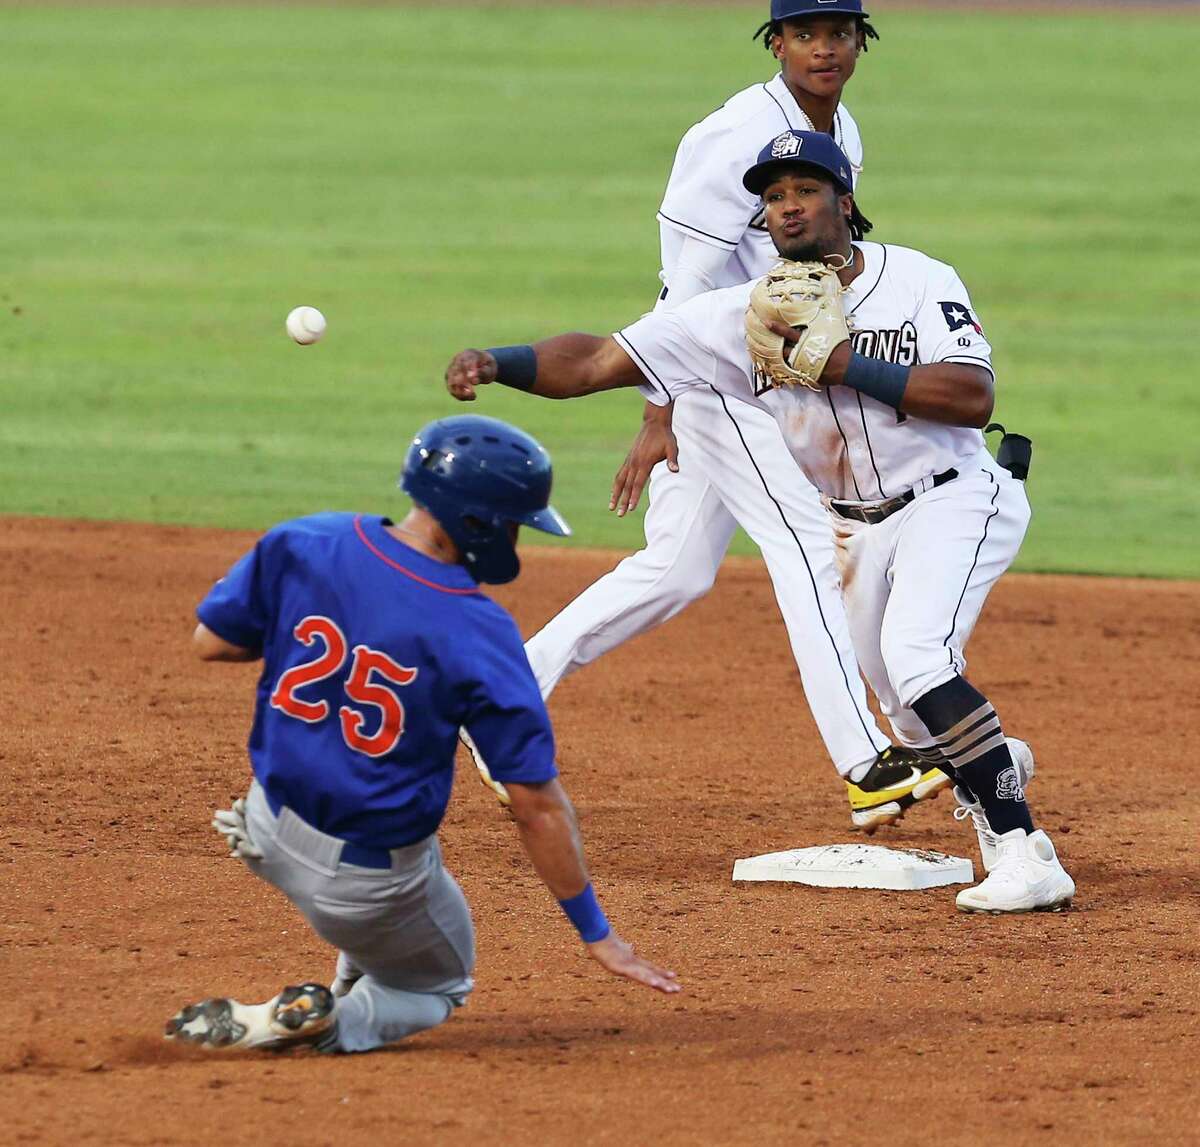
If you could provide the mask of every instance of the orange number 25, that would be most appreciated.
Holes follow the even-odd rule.
[[[380,710],[379,726],[373,734],[363,731],[369,720],[362,711],[348,704],[340,707],[338,713],[343,738],[348,747],[371,757],[381,757],[393,751],[405,731],[405,708],[391,686],[407,686],[418,676],[418,670],[400,665],[385,653],[360,644],[354,647],[350,672],[343,682],[343,689],[349,700]],[[313,614],[303,619],[293,630],[294,636],[308,648],[320,641],[324,648],[313,660],[293,667],[281,675],[270,699],[271,705],[287,715],[310,724],[317,724],[330,716],[330,707],[327,701],[307,702],[296,695],[298,690],[329,678],[340,672],[347,659],[348,642],[338,625],[329,617]]]

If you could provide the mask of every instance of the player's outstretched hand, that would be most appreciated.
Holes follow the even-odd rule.
[[[676,979],[676,973],[662,968],[638,956],[630,945],[613,932],[603,939],[586,945],[589,955],[611,973],[669,994],[679,992],[681,988]]]
[[[665,460],[671,472],[678,472],[678,446],[672,427],[667,407],[668,416],[664,418],[656,416],[646,418],[628,454],[615,476],[608,509],[622,516],[636,509],[641,494],[653,468],[659,462]]]
[[[477,386],[495,382],[497,367],[494,357],[487,352],[474,349],[469,349],[458,352],[451,361],[445,373],[445,380],[448,391],[458,401],[475,401]]]

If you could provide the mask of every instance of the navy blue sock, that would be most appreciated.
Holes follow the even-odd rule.
[[[988,700],[962,677],[958,677],[930,691],[913,703],[912,707],[930,731],[960,782],[979,802],[993,832],[1002,834],[1018,827],[1032,833],[1034,827],[1025,798],[1020,775],[1012,759],[997,716]]]

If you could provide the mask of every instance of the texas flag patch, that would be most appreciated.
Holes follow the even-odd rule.
[[[951,333],[965,327],[972,327],[977,334],[983,336],[983,329],[966,306],[960,303],[943,301],[939,303],[948,326]]]

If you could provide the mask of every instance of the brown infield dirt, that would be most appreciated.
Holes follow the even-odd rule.
[[[468,1006],[442,1028],[370,1056],[214,1055],[163,1043],[162,1022],[183,1003],[215,993],[265,1000],[284,983],[332,975],[332,956],[279,895],[225,856],[207,820],[248,782],[244,749],[257,668],[198,663],[188,649],[194,604],[252,537],[209,530],[0,518],[4,594],[3,887],[0,975],[0,1141],[17,1144],[680,1143],[726,1144],[1195,1143],[1200,1112],[1200,936],[1195,698],[1200,687],[1200,584],[1012,575],[995,591],[973,643],[971,672],[1039,758],[1030,798],[1080,886],[1073,911],[1004,919],[957,914],[951,889],[894,894],[731,883],[735,857],[850,839],[846,803],[805,707],[766,576],[757,561],[728,561],[714,593],[671,623],[566,681],[552,699],[565,782],[579,808],[595,880],[616,926],[646,953],[678,969],[686,993],[671,999],[607,977],[589,960],[523,857],[510,823],[465,766],[442,834],[448,863],[466,890],[479,928],[478,986]],[[521,582],[498,593],[528,634],[612,563],[613,554],[532,549]],[[946,794],[874,840],[975,856],[974,834],[953,820]]]

